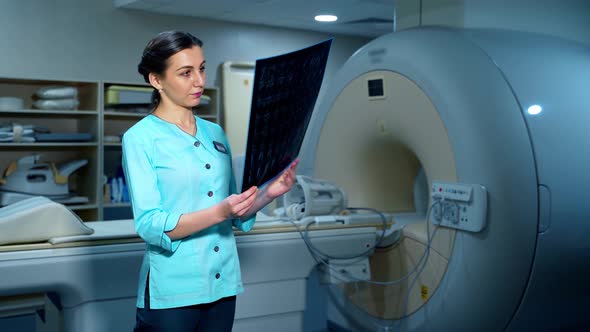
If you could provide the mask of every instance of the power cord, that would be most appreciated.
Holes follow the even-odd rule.
[[[339,260],[349,260],[359,258],[363,258],[371,254],[375,248],[379,246],[383,241],[385,237],[387,226],[387,219],[383,213],[375,209],[371,208],[352,207],[345,209],[351,211],[368,211],[373,212],[381,217],[383,230],[382,231],[379,238],[376,243],[365,251],[359,254],[347,256],[336,256],[327,254],[323,252],[313,245],[309,237],[309,227],[316,222],[310,222],[306,224],[304,229],[303,238],[309,250],[313,250],[317,254],[324,259]]]
[[[345,256],[337,256],[326,254],[313,245],[309,237],[309,227],[316,222],[312,220],[306,224],[303,232],[293,218],[289,218],[285,219],[293,224],[295,228],[306,245],[312,257],[318,264],[318,266],[323,266],[333,273],[333,278],[342,282],[349,282],[352,280],[355,284],[355,288],[358,293],[358,282],[375,285],[386,286],[398,284],[406,280],[415,272],[417,272],[411,283],[406,293],[403,306],[402,317],[406,316],[410,292],[419,276],[423,271],[427,263],[429,256],[432,242],[439,228],[435,228],[434,232],[430,236],[430,215],[435,207],[441,208],[444,216],[444,208],[440,199],[435,199],[435,202],[428,208],[426,216],[427,238],[426,249],[414,267],[402,277],[393,280],[385,281],[374,281],[361,279],[342,271],[336,269],[331,265],[339,265],[334,262],[328,262],[328,259],[335,260],[348,260],[357,258],[362,259],[370,254],[384,239],[386,232],[387,221],[383,213],[375,209],[369,208],[349,208],[349,210],[365,210],[373,212],[380,215],[383,222],[383,231],[378,241],[372,247],[360,254]],[[384,329],[389,330],[392,326],[384,326],[375,322],[373,323]],[[366,311],[355,304],[352,304],[359,310],[366,313]],[[348,262],[340,265],[350,265],[352,262]]]
[[[413,287],[426,266],[427,262],[430,252],[431,244],[438,229],[437,227],[430,238],[430,223],[427,215],[426,229],[427,233],[427,246],[424,254],[426,254],[426,258],[424,262],[416,274],[407,290],[406,294],[402,308],[402,313],[403,317],[407,316],[407,312],[410,294]],[[435,207],[435,206],[439,206],[441,210],[441,219],[445,214],[445,209],[447,205],[443,204],[445,199],[435,198],[435,203],[432,205],[431,209]],[[419,262],[416,266],[420,266]],[[456,202],[454,204],[458,206]]]
[[[400,278],[388,281],[375,281],[360,279],[348,274],[347,279],[337,277],[338,275],[342,275],[343,273],[331,267],[327,259],[338,260],[347,260],[359,258],[363,258],[371,253],[382,241],[385,234],[386,220],[382,212],[369,208],[353,208],[356,209],[364,209],[378,212],[385,221],[384,224],[384,229],[381,234],[380,238],[376,244],[364,252],[360,254],[348,256],[335,256],[324,253],[312,244],[308,234],[310,225],[316,223],[312,221],[306,224],[303,232],[295,222],[293,219],[286,219],[293,224],[303,240],[315,261],[323,265],[336,274],[335,279],[340,281],[347,282],[351,280],[361,282],[372,284],[385,286],[397,284],[407,279],[422,265],[422,261],[429,256],[430,249],[432,240],[437,232],[438,228],[436,228],[431,238],[429,232],[429,220],[432,209],[441,202],[436,201],[428,210],[426,215],[427,227],[427,245],[426,249],[415,266],[407,274]],[[425,260],[424,265],[427,264]]]

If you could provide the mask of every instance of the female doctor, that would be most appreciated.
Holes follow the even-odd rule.
[[[147,44],[137,70],[154,89],[152,100],[155,106],[153,111],[124,133],[123,140],[123,166],[131,198],[136,230],[147,245],[140,271],[135,331],[232,331],[237,294],[243,291],[237,251],[232,226],[247,232],[253,227],[256,212],[291,188],[295,178],[294,174],[298,161],[294,162],[263,190],[253,187],[240,194],[236,194],[236,185],[232,170],[231,151],[226,137],[220,126],[193,115],[192,109],[199,104],[206,83],[205,62],[201,41],[189,33],[171,31],[158,34]]]

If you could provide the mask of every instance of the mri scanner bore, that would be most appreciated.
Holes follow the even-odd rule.
[[[276,216],[260,216],[250,234],[236,235],[245,291],[238,299],[234,331],[307,331],[304,322],[310,311],[327,304],[326,317],[330,324],[352,331],[590,331],[587,309],[590,302],[590,216],[586,189],[590,181],[590,151],[588,147],[590,51],[587,47],[546,35],[503,30],[467,30],[430,27],[397,32],[377,38],[358,50],[338,71],[319,98],[301,148],[297,188],[284,197]],[[1,296],[44,293],[46,324],[51,321],[52,313],[59,313],[62,331],[126,331],[133,329],[136,277],[145,246],[139,242],[109,242],[102,236],[102,243],[75,242],[63,247],[0,246]],[[307,302],[310,274],[317,265],[329,301]],[[114,231],[107,236],[123,236]]]

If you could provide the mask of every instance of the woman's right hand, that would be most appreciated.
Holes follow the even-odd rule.
[[[245,215],[253,205],[256,199],[258,193],[258,189],[255,185],[247,190],[240,194],[233,194],[224,199],[221,203],[222,208],[225,218],[223,219],[228,219],[239,218]]]

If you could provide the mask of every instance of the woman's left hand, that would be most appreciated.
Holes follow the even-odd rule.
[[[299,162],[299,159],[297,159],[291,163],[288,168],[283,171],[280,176],[271,183],[268,187],[266,191],[268,196],[273,199],[289,191],[295,182],[295,170]]]

